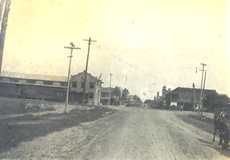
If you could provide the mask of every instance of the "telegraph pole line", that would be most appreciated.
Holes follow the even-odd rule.
[[[203,101],[205,97],[205,90],[206,82],[207,70],[205,70],[204,73],[204,81],[202,95],[202,104],[203,106]]]
[[[0,75],[2,71],[2,66],[4,50],[5,41],[7,26],[8,19],[9,13],[10,12],[11,0],[0,0]]]
[[[69,64],[68,71],[67,81],[68,85],[67,86],[66,97],[66,101],[64,111],[64,113],[66,113],[69,101],[69,97],[70,83],[71,66],[73,54],[73,50],[76,49],[76,50],[80,50],[80,49],[79,47],[75,47],[75,46],[72,41],[70,44],[70,46],[66,46],[63,48],[68,49],[70,49],[70,55],[68,56],[69,60]]]
[[[84,83],[83,94],[83,100],[82,98],[83,103],[86,103],[87,102],[86,98],[86,94],[87,80],[88,65],[89,62],[90,48],[92,42],[96,42],[96,40],[92,40],[90,36],[89,39],[85,39],[83,40],[88,42],[88,50],[86,62],[85,73]]]
[[[206,82],[207,70],[205,70],[204,73],[204,79],[203,90],[203,94],[204,96],[205,85],[206,87]]]
[[[195,91],[195,84],[194,82],[192,86],[193,88],[193,97],[192,95],[193,99],[193,110],[195,110],[196,109],[195,102],[196,97],[195,94],[196,96]]]
[[[112,98],[112,73],[110,73],[110,103],[109,103],[111,106]]]
[[[207,64],[203,63],[201,63],[202,67],[203,68],[199,71],[202,71],[201,84],[201,86],[200,91],[201,89],[200,93],[201,91],[200,96],[200,105],[199,110],[202,116],[203,111],[202,113],[203,105],[203,95],[205,83],[204,78],[204,72],[207,72],[205,70],[205,66],[207,66]],[[206,80],[206,75],[205,78]]]

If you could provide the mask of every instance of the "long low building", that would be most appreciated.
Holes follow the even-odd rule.
[[[25,75],[19,74],[21,75],[13,74],[15,75],[2,74],[0,77],[0,96],[13,97],[22,98],[41,99],[59,101],[63,101],[65,100],[67,85],[66,77],[45,76],[33,75]],[[96,105],[100,104],[101,93],[101,89],[102,81],[88,73],[87,75],[86,90],[86,98],[88,103]],[[81,72],[76,74],[71,77],[70,96],[70,102],[81,102],[83,95],[83,89],[85,84],[84,82],[85,76],[85,72]]]

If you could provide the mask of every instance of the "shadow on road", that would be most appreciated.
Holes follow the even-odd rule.
[[[206,146],[207,146],[216,150],[221,153],[221,154],[225,156],[230,157],[230,149],[223,150],[220,148],[222,147],[217,144],[212,143],[214,142],[207,141],[203,139],[197,139]]]
[[[191,114],[185,114],[187,115],[183,114],[184,115],[181,114],[176,116],[178,117],[183,120],[183,121],[200,129],[208,133],[213,133],[213,120],[210,118],[206,117],[202,118],[198,115],[193,114],[189,115]]]
[[[0,121],[0,152],[3,152],[8,150],[12,147],[16,147],[20,142],[30,141],[35,138],[37,137],[44,136],[52,132],[64,130],[64,129],[79,125],[79,123],[84,122],[92,121],[104,116],[106,114],[104,113],[111,114],[116,111],[107,108],[101,107],[95,107],[95,108],[88,110],[76,110],[78,109],[73,110],[69,113],[65,114],[55,113],[51,113],[44,115],[39,116],[35,116],[31,114],[18,117],[8,118],[6,118]]]
[[[208,133],[212,134],[213,132],[213,119],[206,117],[201,118],[199,115],[196,115],[193,114],[189,115],[176,115],[185,122],[198,128]],[[198,138],[199,141],[206,146],[214,149],[221,153],[223,155],[230,157],[230,149],[224,150],[221,149],[221,147],[211,141],[206,141],[208,140]]]

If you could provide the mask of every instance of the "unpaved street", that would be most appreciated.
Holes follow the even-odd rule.
[[[114,113],[92,122],[80,123],[82,124],[60,131],[58,131],[42,137],[35,138],[28,142],[21,142],[18,146],[0,154],[0,158],[40,159],[66,159],[89,160],[219,160],[230,159],[229,151],[222,152],[217,145],[211,142],[212,136],[211,134],[203,130],[181,120],[177,115],[187,113],[180,113],[156,110],[136,108],[121,108],[116,112]]]

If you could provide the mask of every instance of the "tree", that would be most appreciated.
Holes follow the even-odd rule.
[[[121,88],[116,86],[113,90],[112,93],[112,104],[116,105],[120,105],[120,101],[122,93],[121,90]]]
[[[129,94],[129,90],[126,88],[125,87],[122,91],[122,97],[123,99],[127,99],[127,98]]]
[[[208,111],[214,111],[215,109],[222,108],[228,106],[228,105],[230,101],[229,97],[227,95],[213,94],[209,94],[205,96],[204,99],[204,107],[207,108]]]
[[[140,97],[136,95],[134,95],[134,98],[135,102],[139,104],[140,103],[142,103],[142,101]]]
[[[113,91],[112,94],[112,95],[120,98],[122,94],[121,92],[121,88],[116,86]]]

